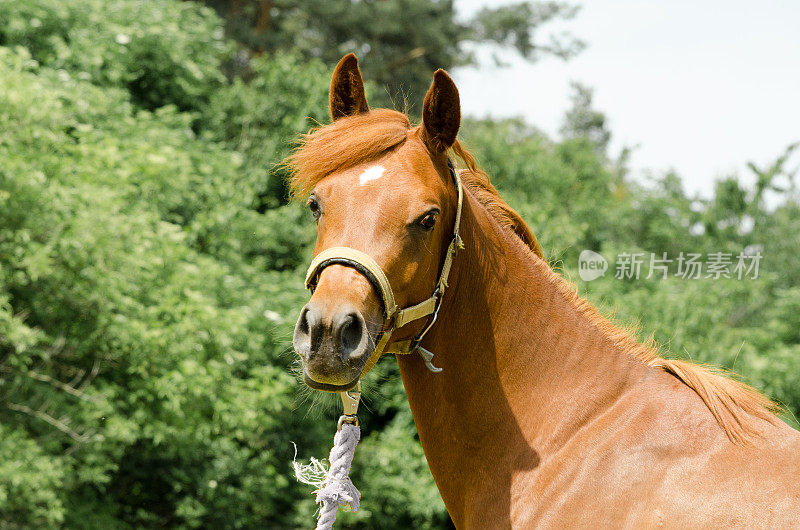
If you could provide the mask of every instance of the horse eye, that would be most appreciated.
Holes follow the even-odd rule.
[[[419,220],[419,224],[422,228],[426,230],[430,230],[434,227],[438,214],[439,213],[435,211],[429,212]]]
[[[319,204],[317,200],[313,197],[308,199],[307,205],[313,215],[315,220],[319,220],[321,213],[321,209]]]

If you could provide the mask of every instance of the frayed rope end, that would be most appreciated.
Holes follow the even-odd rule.
[[[297,462],[297,447],[293,442],[295,453],[292,464],[297,480],[316,487],[316,502],[322,505],[316,530],[331,530],[339,505],[349,506],[352,511],[357,511],[360,505],[360,493],[349,478],[349,473],[356,446],[360,439],[360,428],[356,424],[344,423],[334,437],[334,444],[329,458],[330,466],[312,457],[307,465]]]
[[[299,482],[313,486],[318,490],[324,486],[326,477],[328,473],[329,466],[324,462],[312,457],[307,465],[297,461],[297,447],[295,443],[291,442],[294,447],[294,456],[292,461],[292,465],[296,478]]]

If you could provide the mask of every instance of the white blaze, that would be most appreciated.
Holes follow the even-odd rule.
[[[385,167],[381,165],[375,165],[366,169],[360,176],[360,185],[364,185],[366,183],[377,179],[381,177],[385,171]]]

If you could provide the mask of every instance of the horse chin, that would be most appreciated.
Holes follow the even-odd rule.
[[[360,374],[357,376],[349,383],[343,385],[320,382],[313,380],[304,370],[303,376],[305,384],[309,387],[315,390],[334,393],[344,392],[355,387],[360,378]]]

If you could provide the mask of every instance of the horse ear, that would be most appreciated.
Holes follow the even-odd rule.
[[[343,117],[359,113],[367,112],[369,109],[365,95],[363,82],[358,65],[358,60],[354,54],[350,53],[341,59],[334,70],[330,90],[330,108],[331,116],[334,121]]]
[[[445,71],[439,69],[434,74],[433,82],[424,100],[423,107],[422,139],[432,153],[442,153],[455,142],[460,125],[460,103],[458,91],[453,81]]]

